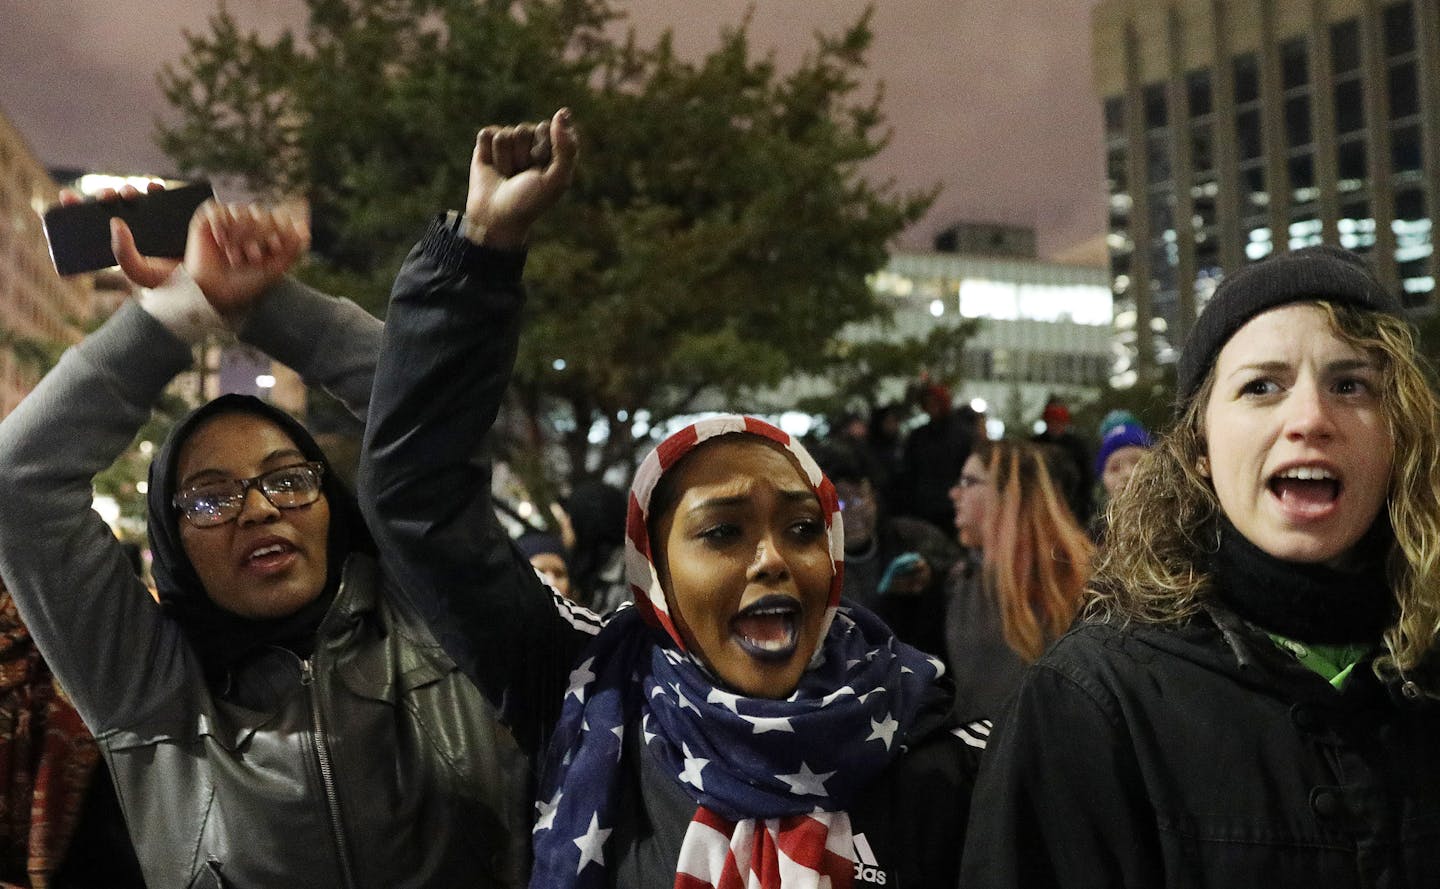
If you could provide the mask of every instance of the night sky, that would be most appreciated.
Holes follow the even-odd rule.
[[[1098,102],[1091,87],[1089,13],[1097,0],[880,0],[876,5],[872,73],[885,84],[885,111],[894,130],[892,143],[865,171],[875,181],[893,180],[904,190],[942,183],[944,188],[931,213],[902,238],[902,247],[924,248],[937,228],[957,219],[980,220],[1035,226],[1042,255],[1050,255],[1101,235],[1105,228],[1103,166]],[[45,165],[127,172],[169,172],[170,166],[152,141],[154,120],[166,111],[153,74],[183,52],[182,29],[202,31],[213,4],[206,0],[0,0],[0,106]],[[617,0],[644,39],[672,26],[680,50],[697,56],[713,45],[722,26],[736,22],[753,5],[753,46],[775,49],[782,66],[812,46],[815,30],[833,31],[854,21],[867,4],[858,0]],[[228,6],[241,22],[265,34],[304,22],[301,0],[230,0]]]

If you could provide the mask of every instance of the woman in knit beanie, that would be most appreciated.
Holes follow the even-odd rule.
[[[1425,825],[1440,823],[1440,718],[1432,652],[1440,619],[1440,403],[1395,298],[1354,254],[1327,246],[1278,255],[1228,276],[1198,320],[1179,362],[1176,420],[1116,499],[1082,623],[1047,654],[1027,676],[1004,722],[996,727],[976,793],[964,877],[976,886],[1331,886],[1440,884],[1440,846]]]

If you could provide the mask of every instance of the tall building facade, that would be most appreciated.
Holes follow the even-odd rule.
[[[76,342],[94,313],[94,289],[90,276],[62,279],[51,264],[40,213],[58,198],[58,188],[8,119],[0,112],[0,417],[8,413],[41,377],[44,354],[55,346]]]
[[[1154,373],[1158,365],[1172,360],[1200,309],[1224,274],[1277,251],[1328,242],[1367,254],[1378,275],[1413,307],[1434,307],[1437,269],[1431,218],[1440,202],[1440,4],[1435,0],[1101,0],[1092,17],[1095,81],[1103,105],[1110,215],[1108,241],[1119,353],[1112,382],[1123,386]]]

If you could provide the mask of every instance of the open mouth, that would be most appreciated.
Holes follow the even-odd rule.
[[[297,549],[289,542],[269,542],[254,548],[246,556],[244,560],[245,566],[253,570],[264,572],[279,570],[289,565],[296,558]]]
[[[730,624],[732,635],[738,645],[751,656],[761,660],[782,661],[792,657],[798,644],[798,630],[801,608],[795,598],[779,595],[768,595],[743,609],[732,618]]]
[[[1285,510],[1300,516],[1320,516],[1333,508],[1343,488],[1342,482],[1336,474],[1325,468],[1309,466],[1286,469],[1271,477],[1266,485]]]

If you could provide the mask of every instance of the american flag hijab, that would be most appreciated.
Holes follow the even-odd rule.
[[[632,485],[628,512],[627,573],[637,607],[621,609],[607,622],[575,667],[541,776],[531,888],[612,886],[609,870],[619,853],[605,844],[616,826],[621,775],[641,766],[624,760],[626,727],[638,725],[640,741],[697,804],[676,862],[675,889],[786,889],[851,886],[855,856],[847,807],[904,749],[912,723],[942,665],[897,640],[883,623],[864,609],[839,604],[844,542],[835,490],[803,447],[783,431],[754,417],[724,416],[699,421],[664,440],[643,462]],[[785,701],[739,695],[723,687],[687,649],[672,620],[651,554],[647,525],[651,496],[663,475],[704,442],[722,435],[755,435],[785,448],[820,500],[835,567],[823,640],[793,695]]]

